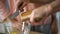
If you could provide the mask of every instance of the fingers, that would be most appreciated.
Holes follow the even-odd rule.
[[[34,11],[36,10],[34,10],[31,15],[30,18],[31,23],[32,22],[36,21],[34,22],[39,22],[45,15],[45,13],[44,12],[40,12],[39,10]]]
[[[44,21],[47,16],[48,18],[48,12],[49,14],[51,10],[52,10],[50,6],[48,5],[44,5],[46,6],[42,6],[38,8],[33,10],[30,17],[30,20],[33,25],[36,25],[43,24]]]

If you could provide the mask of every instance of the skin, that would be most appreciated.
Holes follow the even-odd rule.
[[[37,18],[37,16],[34,17],[34,15],[38,15],[38,17],[42,18],[42,17],[44,18],[43,16],[45,14],[47,15],[45,17],[48,16],[48,14],[50,14],[51,13],[51,11],[53,8],[56,7],[57,5],[60,5],[60,3],[59,2],[60,0],[56,0],[56,3],[53,2],[52,3],[47,5],[48,7],[45,6],[44,4],[43,6],[38,5],[37,7],[34,8],[34,10],[32,11],[32,14],[31,14],[32,16],[30,17],[30,21],[32,23],[32,25],[36,25],[36,24],[39,25],[39,22],[37,23],[34,20],[35,18]],[[18,20],[16,22],[18,22],[19,21],[20,24],[21,20],[19,21],[19,19],[17,17],[16,20]],[[21,3],[21,2],[23,2],[23,1],[20,1],[17,3],[17,7],[18,7],[19,2]],[[15,25],[16,26],[16,28],[19,28],[17,26],[20,26],[19,24],[17,26]],[[7,17],[12,14],[9,14]],[[44,8],[44,11],[43,11],[43,8]],[[14,23],[14,24],[17,24],[17,23]],[[17,10],[18,8],[16,8]],[[48,9],[47,11],[46,9]],[[39,11],[40,13],[38,13]],[[37,12],[38,14],[36,14]],[[15,20],[13,22],[15,22]],[[42,21],[43,19],[41,20]],[[28,1],[29,2],[29,0]],[[35,2],[35,3],[37,3]],[[45,8],[47,8],[45,9]],[[42,10],[40,11],[40,10]],[[48,11],[50,11],[48,12]],[[48,1],[47,1],[48,2]],[[40,7],[39,6],[40,6]],[[38,7],[39,7],[39,8]],[[42,8],[42,9],[41,8]],[[38,12],[37,11],[38,11]],[[42,11],[42,12],[41,12]],[[39,15],[40,15],[40,16]],[[20,17],[19,17],[20,18]],[[5,19],[5,18],[4,18]],[[41,24],[41,23],[40,23]]]
[[[46,5],[43,5],[43,6],[39,5],[39,2],[38,5],[36,7],[37,1],[33,2],[34,5],[36,6],[33,8],[27,9],[30,10],[30,9],[35,9],[32,11],[31,17],[30,17],[30,21],[32,23],[32,25],[36,26],[36,25],[40,25],[45,19],[43,16],[45,14],[45,17],[48,16],[48,14],[50,14],[52,12],[52,9],[57,6],[57,4],[59,4],[59,0],[56,3],[53,2],[50,4],[47,5],[48,7],[46,7]],[[19,15],[16,17],[16,20],[12,20],[12,22],[15,22],[13,23],[13,27],[14,27],[21,31],[21,27],[20,27],[21,25],[20,23],[23,23],[21,22],[21,19],[19,19],[20,18],[20,15]],[[38,17],[34,15],[38,15],[39,18],[42,18],[43,17],[43,19],[42,20],[40,20],[40,23],[38,22],[37,23],[33,20]],[[16,9],[18,9],[19,4],[23,2],[23,0],[22,1],[20,0],[17,4],[16,6],[18,7]],[[27,4],[30,1],[28,0]],[[43,8],[44,8],[44,11],[43,11]],[[53,32],[56,30],[53,30]],[[11,15],[12,12],[10,14]],[[58,3],[56,4],[56,3]],[[40,10],[42,10],[40,11]],[[37,12],[37,11],[39,11]],[[39,16],[39,15],[41,15]],[[47,17],[47,18],[49,18]],[[24,1],[25,1],[25,0]],[[48,2],[48,1],[47,1]],[[44,2],[45,3],[45,2]],[[29,7],[29,6],[28,6]],[[48,10],[47,10],[48,9]],[[42,12],[41,11],[42,11]],[[39,13],[38,12],[39,12]],[[37,13],[38,13],[38,14]],[[8,16],[9,16],[9,15]],[[17,23],[18,22],[18,23]],[[54,26],[53,27],[54,27]],[[54,29],[54,28],[53,28]],[[55,34],[55,33],[54,34]]]
[[[31,14],[30,21],[32,25],[36,26],[36,25],[42,25],[42,23],[46,18],[49,18],[47,17],[49,14],[54,13],[55,11],[53,12],[53,8],[57,7],[58,5],[60,5],[60,3],[59,2],[60,0],[56,0],[56,1],[47,4],[43,4],[47,2],[45,2],[40,4],[40,3],[37,3],[38,1],[34,1],[34,2],[32,2],[33,4],[32,4],[32,7],[34,5],[34,7],[32,8],[31,7],[29,9],[25,9],[25,10],[31,10],[31,9],[34,9]],[[43,19],[40,20],[40,21],[37,22],[34,21],[35,18],[39,17],[39,18],[43,18]],[[53,34],[55,34],[56,31],[54,31],[54,27],[55,25],[53,25],[53,24],[56,24],[54,23],[52,24],[52,29],[54,33]],[[19,2],[17,3],[17,8],[21,2],[21,0],[20,3]],[[30,3],[29,0],[28,0],[28,2],[27,2],[29,4]],[[38,16],[35,16],[35,15],[38,15]],[[57,28],[55,30],[57,30]],[[28,6],[29,7],[29,5]],[[43,8],[45,8],[43,9]],[[47,9],[49,9],[47,10]],[[44,18],[44,17],[46,17]],[[23,1],[22,1],[23,2]],[[43,1],[42,2],[43,2]],[[47,1],[48,2],[48,1]],[[26,5],[27,6],[27,5]],[[37,5],[37,6],[36,6]],[[55,9],[54,9],[55,10]],[[46,24],[46,23],[45,23]]]
[[[49,19],[45,19],[48,18],[48,15],[54,13],[56,11],[60,10],[59,8],[55,8],[60,5],[59,0],[55,0],[57,1],[54,1],[48,4],[42,5],[44,6],[39,5],[32,8],[34,9],[31,14],[30,21],[33,26],[42,25],[44,23],[42,22]],[[57,29],[56,20],[57,19],[53,18],[52,25],[51,23],[52,29],[52,34],[57,34]],[[36,22],[34,19],[38,17],[43,19],[39,20],[41,21]],[[52,17],[56,17],[54,16]],[[45,22],[44,24],[46,24]],[[35,5],[36,5],[36,4],[35,3]],[[32,4],[32,6],[33,6],[33,5]],[[28,5],[28,7],[29,7],[29,6]],[[30,6],[30,8],[31,8],[31,7]],[[29,10],[29,9],[28,8],[28,10]]]
[[[54,7],[56,7],[60,4],[57,3],[57,1],[55,1],[53,2],[52,3],[41,6],[33,10],[31,15],[30,20],[33,25],[39,24],[39,21],[37,24],[34,20],[35,18],[44,18],[45,15],[45,17],[52,13]],[[44,19],[42,19],[42,20],[43,20]]]
[[[47,16],[52,13],[55,13],[52,11],[58,9],[54,7],[58,7],[56,6],[60,5],[60,1],[59,3],[60,0],[56,0],[50,3],[46,3],[52,1],[50,0],[45,0],[47,1],[41,0],[37,0],[39,1],[33,0],[34,1],[30,0],[25,0],[26,3],[29,3],[27,4],[31,3],[35,6],[32,8],[33,7],[26,9],[23,10],[29,10],[34,9],[31,14],[30,21],[32,24],[33,25],[38,25],[39,23],[40,22],[44,20],[44,16],[46,17]],[[39,18],[37,17],[42,18],[43,18],[41,21],[39,21],[36,23],[34,19]],[[23,0],[22,2],[24,2]],[[28,7],[30,7],[29,5]],[[20,2],[21,4],[21,1]],[[27,1],[28,1],[29,2],[27,2]],[[19,2],[18,3],[19,5]],[[17,6],[18,8],[18,5]],[[54,8],[55,8],[55,9],[54,10]]]
[[[55,11],[57,8],[54,7],[57,7],[60,3],[58,2],[59,0],[57,0],[47,4],[42,3],[40,4],[40,3],[36,3],[35,1],[34,2],[32,2],[32,6],[35,6],[33,8],[28,5],[28,9],[27,10],[35,9],[32,11],[32,13],[31,13],[30,21],[32,23],[32,25],[36,26],[35,25],[40,25],[45,18],[44,17],[47,17],[48,15],[55,12],[53,12],[53,8]],[[41,20],[38,21],[37,23],[34,19],[36,19],[36,18],[40,18]],[[38,2],[38,1],[37,2]],[[46,2],[45,2],[46,3]],[[30,7],[30,8],[29,7]],[[55,9],[54,8],[55,8]],[[26,9],[25,10],[26,10]],[[42,18],[43,18],[43,19]]]

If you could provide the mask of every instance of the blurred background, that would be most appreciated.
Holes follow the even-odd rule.
[[[48,17],[46,17],[43,20],[41,20],[41,22],[38,23],[39,25],[38,25],[37,24],[34,26],[34,25],[31,25],[34,24],[34,23],[31,24],[31,22],[30,22],[30,15],[31,15],[33,9],[34,10],[37,7],[39,8],[39,5],[40,7],[44,7],[41,9],[41,11],[46,8],[44,8],[45,5],[47,7],[45,4],[49,5],[49,3],[50,3],[56,0],[40,0],[41,3],[38,2],[38,5],[37,2],[35,2],[33,3],[33,1],[36,1],[36,0],[32,0],[29,2],[29,0],[28,1],[27,0],[0,0],[0,34],[60,34],[60,8],[58,8],[55,10],[53,9],[53,11],[57,11],[55,13],[50,14]],[[37,21],[40,21],[37,19]],[[26,4],[26,6],[24,4]],[[23,1],[25,1],[23,2]],[[37,0],[38,1],[38,0]],[[28,3],[27,2],[28,2]],[[59,6],[60,7],[60,6]],[[49,8],[49,7],[48,8]],[[48,10],[48,9],[47,9]],[[37,13],[38,14],[38,13]],[[36,16],[36,15],[35,15]],[[37,16],[38,16],[38,15]],[[44,24],[45,23],[45,24]]]

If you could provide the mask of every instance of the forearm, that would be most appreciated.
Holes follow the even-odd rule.
[[[58,6],[60,4],[56,1],[53,1],[53,2],[49,4],[52,8],[54,8]]]
[[[51,9],[45,13],[48,14],[46,15],[56,12],[55,9],[56,11],[59,4],[58,5],[57,1],[54,1],[49,4],[48,5],[48,9]]]

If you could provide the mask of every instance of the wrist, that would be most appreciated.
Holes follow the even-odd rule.
[[[60,3],[56,1],[52,1],[54,2],[50,3],[50,6],[53,8],[57,7],[59,4]]]
[[[56,0],[56,2],[59,6],[60,4],[60,0]]]

